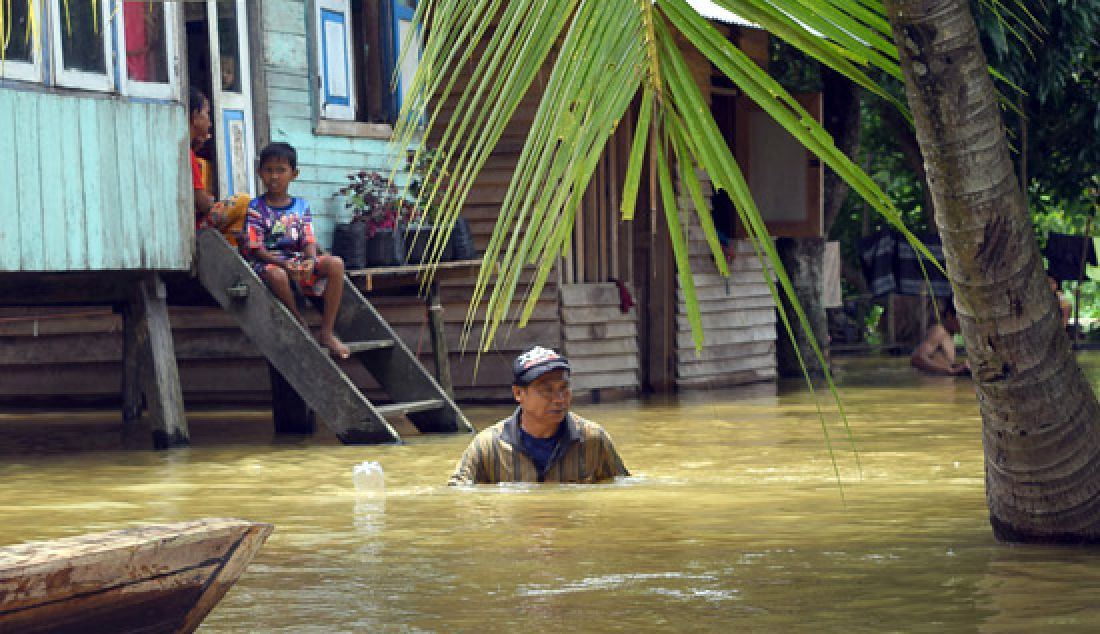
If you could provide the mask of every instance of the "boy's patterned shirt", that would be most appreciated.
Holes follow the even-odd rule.
[[[244,243],[248,251],[262,248],[270,252],[292,257],[301,253],[307,245],[316,243],[312,225],[311,211],[308,202],[301,198],[293,197],[289,206],[282,208],[269,206],[261,196],[250,202],[245,230],[246,235]]]

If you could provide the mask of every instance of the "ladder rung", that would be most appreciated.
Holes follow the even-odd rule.
[[[352,354],[360,352],[374,350],[391,348],[395,345],[393,339],[381,339],[379,340],[370,340],[354,342],[344,342]]]
[[[439,399],[429,399],[427,400],[413,401],[380,406],[375,406],[378,413],[383,416],[388,416],[435,409],[439,409],[443,407],[443,401]]]

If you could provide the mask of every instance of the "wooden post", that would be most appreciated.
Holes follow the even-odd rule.
[[[805,332],[794,313],[793,305],[785,294],[781,295],[781,301],[792,326],[794,340],[781,328],[778,333],[776,355],[779,376],[790,377],[802,376],[804,371],[814,377],[824,376],[825,369],[815,353],[811,336],[825,356],[824,363],[828,364],[827,323],[826,313],[822,300],[822,266],[825,240],[819,237],[777,238],[776,248],[789,277],[797,298],[804,310],[811,332]]]
[[[133,322],[133,328],[126,329],[130,339],[126,345],[135,349],[136,365],[144,369],[143,390],[151,421],[154,448],[163,449],[189,445],[189,438],[181,389],[165,299],[165,286],[157,274],[151,273],[134,281],[131,286],[127,314]]]
[[[269,361],[268,365],[271,390],[272,412],[275,433],[281,434],[299,434],[310,435],[316,432],[316,414],[308,406],[298,393],[275,367]]]
[[[1075,290],[1074,313],[1073,323],[1074,325],[1073,348],[1078,348],[1081,331],[1079,319],[1079,312],[1081,285],[1085,276],[1090,243],[1092,239],[1090,236],[1091,231],[1092,217],[1090,216],[1086,222],[1085,233],[1081,253],[1080,267]]]
[[[889,347],[896,345],[896,295],[890,292],[887,296],[886,316],[887,320],[886,345]]]
[[[144,373],[140,362],[148,352],[141,350],[136,333],[136,321],[134,313],[128,303],[119,307],[118,311],[122,317],[123,333],[122,373],[121,384],[122,415],[124,426],[129,428],[140,421],[144,407],[142,377]]]
[[[440,385],[450,398],[454,399],[454,393],[449,361],[449,352],[445,337],[443,309],[440,298],[439,284],[438,280],[433,279],[430,285],[426,303],[430,324],[430,332],[437,378]]]

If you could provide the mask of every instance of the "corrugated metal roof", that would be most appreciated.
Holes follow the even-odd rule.
[[[709,0],[688,0],[688,4],[693,8],[701,15],[709,19],[735,25],[756,28],[760,27],[733,13]]]

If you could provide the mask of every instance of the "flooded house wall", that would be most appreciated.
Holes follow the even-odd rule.
[[[776,318],[775,305],[764,277],[765,268],[747,240],[735,240],[733,244],[734,257],[728,261],[730,272],[728,277],[721,274],[702,230],[693,200],[687,192],[678,192],[677,205],[689,244],[689,262],[703,329],[703,347],[697,351],[688,313],[686,296],[678,275],[675,279],[674,384],[679,389],[705,388],[758,382],[776,379]],[[733,31],[733,38],[741,49],[763,66],[767,66],[767,34],[757,29],[739,28]],[[712,77],[715,71],[709,62],[691,48],[684,46],[692,72],[708,103],[712,103]],[[707,207],[704,213],[713,214],[713,189],[705,172],[697,170]],[[742,164],[747,171],[751,166]]]
[[[157,270],[185,270],[191,267],[193,228],[190,218],[190,174],[179,168],[187,163],[187,130],[185,108],[179,103],[138,102],[90,95],[59,94],[5,87],[0,89],[0,165],[0,190],[6,194],[8,212],[0,226],[0,272],[61,272]]]
[[[481,322],[475,318],[469,349],[463,353],[461,335],[476,270],[442,280],[441,291],[456,398],[467,400],[508,400],[512,358],[535,343],[561,348],[574,357],[580,389],[622,388],[634,392],[644,384],[644,347],[651,345],[639,324],[640,311],[653,309],[641,304],[623,312],[620,291],[609,279],[615,272],[640,304],[646,296],[634,278],[637,253],[646,245],[632,242],[637,226],[603,234],[607,242],[616,234],[622,240],[616,266],[596,270],[595,276],[566,278],[564,262],[552,273],[526,329],[502,327],[491,352],[475,354]],[[301,175],[291,192],[311,200],[322,245],[330,245],[332,226],[350,216],[335,193],[351,170],[389,167],[385,154],[386,123],[322,121],[311,89],[316,53],[310,41],[309,2],[274,0],[262,5],[262,44],[253,43],[261,69],[255,94],[259,139],[286,140],[299,148]],[[0,337],[35,353],[0,355],[0,401],[10,401],[27,395],[45,400],[70,395],[92,400],[118,398],[119,319],[106,308],[87,316],[33,316],[8,313],[0,316]],[[697,287],[722,295],[705,300],[709,322],[721,321],[708,330],[707,350],[697,359],[686,330],[682,301],[674,281],[650,302],[667,306],[668,345],[659,363],[672,369],[675,387],[707,385],[730,378],[768,378],[766,347],[774,340],[774,320],[764,323],[759,269],[753,269],[751,256],[739,257],[730,284],[751,290],[752,295],[733,297],[726,295],[727,279],[709,279],[705,254],[697,253],[700,235],[692,232]],[[269,388],[265,362],[227,316],[212,308],[180,307],[170,309],[184,395],[189,403],[265,402]],[[485,248],[537,104],[537,93],[527,96],[483,171],[463,209],[479,252]],[[394,295],[372,292],[368,296],[427,367],[432,367],[428,321],[423,301],[413,294]],[[374,382],[362,372],[351,378],[368,390]],[[617,215],[608,215],[604,228],[615,226]],[[763,322],[729,326],[760,317]],[[602,243],[590,239],[587,244],[598,250]],[[520,284],[532,279],[530,270]],[[636,274],[646,277],[647,267]]]
[[[351,217],[337,193],[350,171],[391,168],[386,149],[391,126],[383,122],[329,120],[319,116],[315,90],[317,49],[313,42],[312,3],[292,0],[274,0],[250,8],[254,76],[254,109],[260,141],[286,141],[298,148],[300,176],[290,191],[311,201],[320,244],[330,246],[333,225]],[[0,312],[0,337],[8,354],[0,354],[0,402],[108,402],[119,397],[122,323],[108,306],[76,309],[5,309]],[[184,397],[189,405],[209,403],[265,403],[269,395],[267,364],[232,320],[217,308],[172,306],[170,313]],[[492,351],[478,355],[475,350],[482,321],[476,318],[468,351],[462,349],[462,329],[477,269],[471,268],[441,280],[441,292],[456,398],[466,400],[510,400],[511,361],[519,352],[534,344],[561,347],[561,333],[556,278],[552,278],[526,329],[503,329]],[[462,214],[472,227],[476,249],[483,252],[534,109],[533,101],[525,104],[485,169]],[[367,295],[428,369],[433,367],[426,305],[412,287],[398,293],[375,289]],[[348,373],[356,383],[370,392],[375,384],[365,371]],[[180,107],[180,165],[186,153],[184,115]],[[172,158],[171,174],[189,177]],[[186,240],[188,258],[192,238]]]
[[[735,258],[729,263],[730,277],[725,277],[719,273],[702,231],[697,222],[689,225],[689,249],[694,286],[703,324],[704,342],[702,350],[697,354],[687,312],[686,297],[682,287],[677,282],[676,349],[676,386],[682,389],[717,387],[772,380],[777,377],[776,354],[777,323],[775,305],[764,277],[764,267],[747,240],[735,240]]]
[[[636,312],[625,304],[619,287],[614,283],[564,284],[561,289],[563,348],[572,365],[572,381],[575,394],[596,390],[617,389],[636,394],[640,389],[638,336]]]

